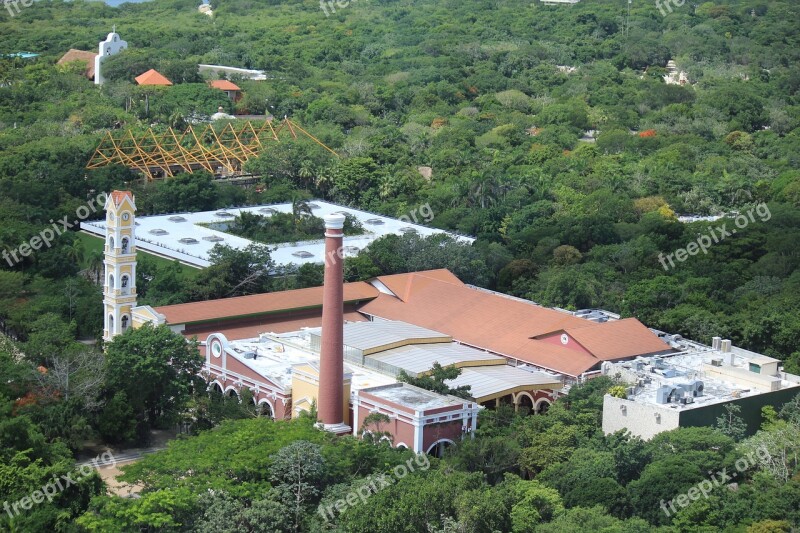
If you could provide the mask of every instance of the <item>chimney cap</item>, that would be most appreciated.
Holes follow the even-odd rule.
[[[325,229],[342,229],[345,221],[345,216],[341,214],[337,213],[326,215],[323,217],[325,224]]]

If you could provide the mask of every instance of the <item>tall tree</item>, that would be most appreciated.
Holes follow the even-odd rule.
[[[188,400],[193,386],[198,386],[198,375],[202,362],[196,341],[188,341],[164,325],[155,327],[148,323],[140,328],[131,329],[113,339],[107,346],[106,360],[107,388],[112,395],[119,391],[125,393],[138,423],[140,435],[150,428],[174,422]]]

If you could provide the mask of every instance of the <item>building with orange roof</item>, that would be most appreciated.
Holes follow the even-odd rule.
[[[154,69],[151,69],[146,72],[136,77],[135,79],[138,85],[143,86],[173,86],[172,82]]]
[[[731,401],[740,405],[760,424],[760,409],[769,402],[786,402],[800,387],[800,377],[782,372],[780,361],[735,347],[716,336],[712,347],[651,330],[637,320],[598,310],[565,311],[466,284],[447,269],[379,276],[365,282],[343,283],[343,213],[325,215],[325,284],[320,287],[158,307],[136,306],[133,194],[128,191],[112,191],[107,201],[106,282],[104,286],[105,340],[147,323],[168,325],[174,332],[199,340],[205,361],[200,374],[213,390],[240,399],[246,391],[263,414],[279,419],[295,418],[317,406],[320,428],[338,435],[362,436],[368,431],[387,431],[391,445],[434,455],[476,430],[479,410],[507,405],[536,414],[545,412],[569,385],[602,374],[620,377],[630,384],[623,399],[605,395],[602,427],[608,434],[625,428],[645,438],[675,427],[709,425]],[[441,394],[398,382],[401,372],[415,378],[431,374],[436,364],[461,370],[457,377],[444,381],[453,394]],[[373,427],[371,413],[386,414],[388,427]]]
[[[380,276],[369,282],[345,283],[343,307],[346,321],[355,322],[387,320],[400,321],[440,332],[465,345],[503,357],[513,365],[529,367],[562,375],[569,381],[598,373],[602,361],[617,361],[675,351],[672,347],[635,318],[617,319],[609,313],[589,320],[570,312],[543,307],[532,302],[464,284],[447,269]],[[265,331],[281,333],[320,325],[323,287],[304,289],[159,307],[154,309],[141,309],[142,319],[166,324],[188,337],[203,337],[215,332],[222,332],[231,339],[249,338]]]
[[[164,324],[188,338],[199,338],[205,361],[201,374],[210,386],[221,393],[239,397],[247,389],[265,414],[280,419],[293,418],[317,405],[321,427],[336,434],[358,434],[369,429],[368,414],[378,412],[388,415],[393,445],[438,455],[447,446],[475,430],[480,409],[507,405],[542,414],[560,394],[564,385],[599,373],[602,362],[674,351],[636,319],[618,320],[609,315],[582,317],[570,312],[542,307],[532,302],[467,285],[447,269],[383,276],[366,282],[342,283],[342,261],[325,259],[325,286],[159,307],[135,306],[135,289],[109,281],[106,302],[109,310],[105,336],[108,341],[131,325],[135,328],[147,323]],[[460,376],[447,382],[452,389],[467,388],[466,398],[439,394],[397,382],[401,371],[415,378],[429,374],[437,364],[459,368]],[[343,247],[343,214],[326,215],[326,249],[332,254]],[[114,190],[106,206],[113,221],[121,207],[133,203],[130,192]],[[114,248],[114,253],[135,266],[135,254]],[[109,280],[128,274],[114,270]],[[118,297],[134,298],[116,306]],[[125,236],[113,235],[114,243]]]
[[[229,99],[234,102],[236,102],[240,100],[242,96],[241,88],[232,82],[225,80],[213,80],[208,82],[210,87],[224,91]]]

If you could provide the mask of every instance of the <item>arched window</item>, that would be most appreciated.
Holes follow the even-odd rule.
[[[115,247],[115,242],[113,237],[109,237],[109,243],[108,241],[109,249],[112,251],[112,253]]]
[[[123,275],[121,278],[121,282],[122,294],[128,294],[129,275]]]
[[[537,403],[536,408],[536,414],[546,414],[551,404],[547,401],[545,400],[541,400]]]
[[[517,411],[521,413],[528,414],[533,413],[534,407],[534,403],[529,394],[525,393],[520,393],[517,397]]]
[[[114,319],[113,315],[109,315],[108,318],[108,330],[109,334],[113,334],[115,332],[114,327]]]
[[[258,406],[258,415],[269,418],[273,418],[273,414],[271,405],[265,401],[262,401]]]
[[[447,439],[440,439],[435,443],[428,448],[427,454],[438,458],[442,458],[444,454],[446,449],[454,444],[453,440]]]
[[[121,328],[123,332],[127,330],[129,320],[127,315],[123,315],[121,319]]]
[[[115,289],[115,280],[113,274],[110,274],[108,280],[108,285],[109,289]]]
[[[125,237],[122,240],[121,253],[125,254],[128,253],[129,238]]]

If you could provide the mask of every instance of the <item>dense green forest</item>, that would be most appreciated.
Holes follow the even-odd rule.
[[[0,9],[0,251],[11,252],[112,188],[133,188],[140,215],[320,198],[393,216],[406,216],[428,206],[432,225],[478,237],[473,247],[442,237],[387,237],[346,262],[347,279],[446,266],[467,282],[568,309],[601,308],[640,318],[646,325],[705,342],[716,335],[783,360],[787,371],[800,373],[800,7],[792,0],[736,0],[676,5],[664,16],[651,0],[584,0],[575,6],[546,6],[538,2],[383,0],[350,3],[328,15],[313,1],[219,0],[212,18],[198,12],[195,0],[158,0],[112,8],[100,2],[41,0],[15,14]],[[726,430],[683,431],[644,444],[622,436],[602,437],[598,427],[598,404],[604,383],[579,400],[572,398],[546,416],[520,419],[490,415],[478,437],[423,473],[416,473],[335,519],[342,531],[531,531],[575,531],[577,526],[610,531],[649,531],[657,525],[677,531],[783,531],[800,526],[796,462],[777,475],[767,468],[753,470],[737,492],[722,490],[668,517],[659,511],[659,498],[671,499],[755,445]],[[173,392],[171,404],[152,391],[140,393],[92,347],[75,341],[96,339],[102,328],[100,274],[103,254],[71,229],[32,253],[0,259],[0,325],[9,336],[0,347],[1,500],[15,501],[67,469],[71,453],[88,437],[133,442],[194,412],[194,433],[227,419],[253,416],[218,398],[209,398],[187,377],[169,372],[164,360],[147,359]],[[73,522],[102,488],[90,477],[13,526],[22,531],[83,529],[141,531],[216,528],[215,517],[242,514],[238,531],[255,531],[260,520],[274,529],[326,530],[312,505],[350,490],[369,473],[381,473],[407,458],[402,453],[350,442],[324,442],[299,423],[270,425],[263,461],[301,439],[328,460],[310,475],[303,505],[288,512],[273,491],[292,490],[270,466],[242,464],[209,480],[237,479],[203,504],[198,486],[176,486],[171,456],[129,475],[146,483],[149,492],[136,503],[98,497],[78,527]],[[86,164],[107,129],[181,128],[218,110],[289,116],[340,154],[336,157],[309,141],[278,144],[247,165],[263,182],[244,190],[200,172],[146,184],[124,167],[85,170]],[[136,283],[141,303],[157,305],[316,285],[323,281],[319,266],[281,269],[278,276],[252,275],[272,265],[267,246],[215,250],[210,269],[187,272],[188,268],[142,258]],[[84,65],[55,65],[68,49],[94,50],[114,24],[131,49],[104,62],[107,83],[100,89],[82,76]],[[264,69],[267,81],[234,80],[245,92],[236,105],[206,85],[195,67],[199,62]],[[797,420],[789,413],[765,413],[763,440],[797,452]],[[251,443],[266,420],[231,422],[214,431]],[[170,88],[137,87],[132,78],[153,67],[176,83]],[[687,75],[685,86],[663,82],[670,59]],[[729,215],[715,222],[679,222],[676,215]],[[170,342],[165,332],[141,332],[143,345]],[[125,361],[129,351],[109,347],[112,361]],[[191,370],[195,355],[174,347]],[[22,50],[42,54],[32,60],[12,55]],[[59,375],[37,371],[38,366],[66,369]],[[271,233],[251,219],[249,231]]]

